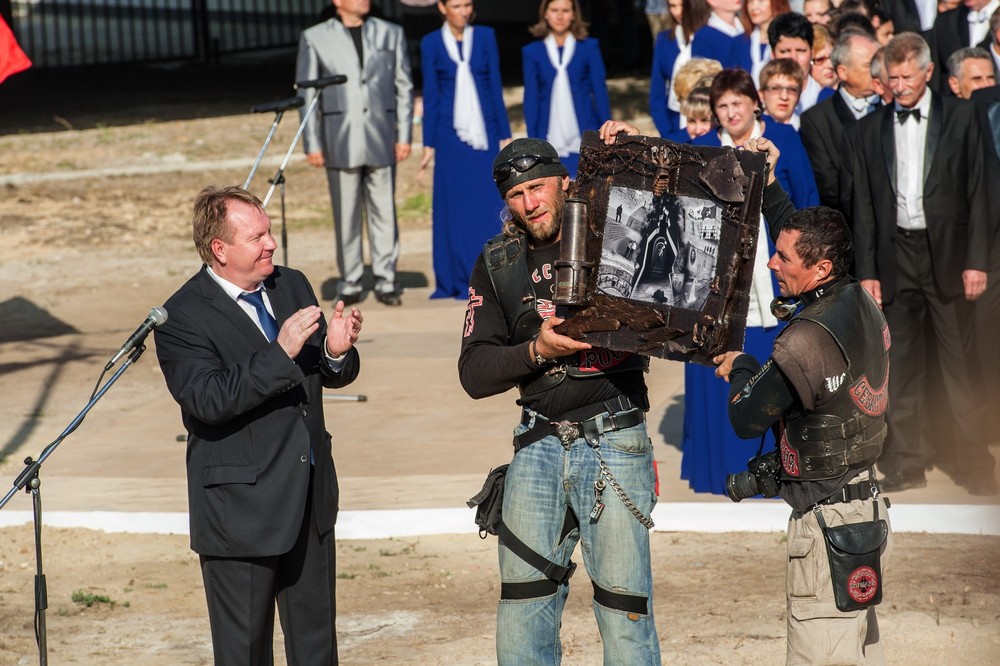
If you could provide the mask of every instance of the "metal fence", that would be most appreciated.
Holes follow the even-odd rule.
[[[320,12],[328,3],[317,0],[12,0],[13,26],[20,43],[37,68],[179,60],[211,60],[221,55],[296,45],[300,31],[315,22]]]

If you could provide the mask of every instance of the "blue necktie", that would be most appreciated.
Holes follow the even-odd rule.
[[[263,301],[263,290],[241,294],[240,298],[251,304],[254,308],[264,333],[269,342],[275,340],[278,334],[279,328],[275,319],[267,310]]]

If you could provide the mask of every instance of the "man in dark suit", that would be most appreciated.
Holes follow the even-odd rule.
[[[885,46],[884,56],[895,103],[859,121],[853,196],[856,271],[864,286],[883,307],[891,331],[888,437],[879,465],[884,474],[882,490],[894,491],[926,485],[925,470],[930,461],[931,446],[921,436],[923,415],[940,411],[940,407],[926,404],[924,365],[927,345],[933,345],[940,365],[947,405],[957,422],[953,444],[962,481],[972,494],[995,494],[994,461],[979,432],[985,408],[977,367],[973,367],[973,304],[986,289],[990,239],[980,130],[972,104],[930,93],[927,86],[933,71],[928,44],[916,33],[902,33]]]
[[[191,547],[199,554],[208,605],[216,664],[271,664],[275,601],[281,618],[288,664],[336,664],[334,532],[339,492],[323,415],[322,389],[348,385],[358,374],[359,358],[354,346],[362,325],[361,313],[338,302],[328,325],[307,279],[297,271],[272,265],[275,242],[259,199],[239,187],[203,189],[194,203],[193,237],[205,266],[165,303],[170,319],[156,331],[156,350],[169,392],[179,404],[187,433],[187,465]]]
[[[921,0],[883,0],[882,7],[891,15],[896,33],[909,32],[916,32],[921,34],[926,38],[930,34],[937,16],[937,1],[925,2]]]
[[[879,43],[867,35],[849,32],[838,40],[830,56],[841,83],[838,93],[809,109],[801,118],[800,135],[812,165],[820,192],[820,204],[842,211],[849,222],[851,211],[842,209],[842,190],[850,188],[852,166],[844,163],[843,137],[845,130],[877,107],[879,100],[874,94],[870,65],[872,57],[879,49]]]
[[[932,85],[936,91],[948,95],[952,94],[946,82],[948,72],[947,63],[951,54],[963,47],[977,46],[983,48],[988,48],[992,40],[989,31],[989,18],[1000,5],[1000,0],[965,0],[959,6],[938,16],[933,32],[933,61],[936,69]]]
[[[988,187],[991,225],[988,242],[992,252],[986,293],[976,303],[978,346],[982,362],[988,405],[1000,405],[1000,346],[996,341],[996,325],[1000,318],[1000,187],[995,186],[1000,182],[1000,84],[974,91],[971,98],[976,106],[982,130],[987,182],[995,185]],[[1000,441],[1000,410],[993,409],[988,412],[985,429],[987,441],[995,443]]]

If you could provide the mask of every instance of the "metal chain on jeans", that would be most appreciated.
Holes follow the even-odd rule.
[[[602,475],[607,479],[608,483],[625,506],[642,525],[648,529],[652,529],[654,524],[651,518],[644,515],[635,505],[615,478],[603,457],[598,446],[590,445],[598,457]]]

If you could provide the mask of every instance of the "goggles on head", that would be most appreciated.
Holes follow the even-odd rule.
[[[519,173],[523,173],[531,169],[540,164],[554,164],[560,162],[557,157],[534,155],[523,155],[497,165],[494,169],[493,174],[493,178],[496,183],[501,183],[510,177],[512,170],[516,170]]]

